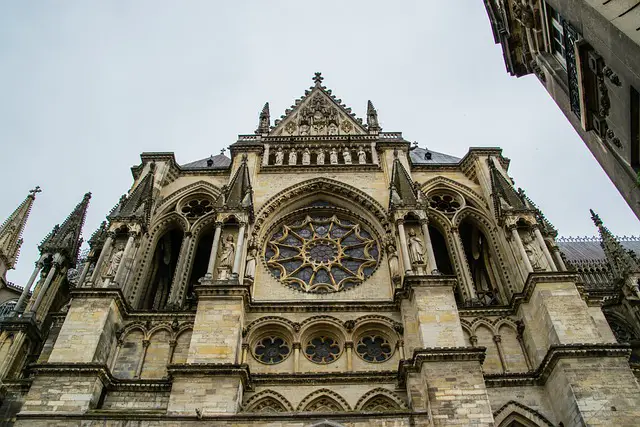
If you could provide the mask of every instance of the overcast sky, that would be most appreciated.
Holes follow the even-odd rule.
[[[495,45],[482,1],[287,1],[42,1],[0,1],[0,169],[4,184],[0,188],[0,222],[8,216],[36,184],[42,187],[29,220],[17,269],[8,273],[8,280],[24,285],[37,257],[37,244],[55,224],[61,222],[87,191],[94,193],[83,233],[86,241],[132,182],[130,171],[142,151],[173,151],[181,164],[209,156],[234,143],[238,134],[253,133],[263,103],[269,101],[274,120],[312,85],[313,72],[322,71],[325,85],[364,119],[367,99],[374,101],[384,131],[401,131],[407,139],[430,149],[462,157],[470,146],[500,146],[511,160],[510,174],[564,236],[596,234],[587,209],[594,208],[615,234],[639,234],[637,219],[535,77],[513,78],[506,73],[499,44]]]

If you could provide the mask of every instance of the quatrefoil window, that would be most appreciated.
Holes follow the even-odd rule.
[[[383,362],[389,359],[393,353],[393,347],[388,341],[388,340],[379,335],[366,335],[361,337],[355,347],[357,354],[364,360],[368,362]]]
[[[212,211],[213,207],[211,201],[207,199],[194,199],[185,204],[181,209],[182,213],[188,218],[193,219],[198,218]]]
[[[453,195],[445,193],[439,193],[431,196],[429,202],[431,207],[437,210],[441,211],[445,213],[451,213],[455,212],[461,208],[461,202]]]
[[[334,215],[322,215],[318,214],[285,223],[272,235],[265,252],[265,259],[272,274],[282,282],[300,291],[320,293],[335,292],[353,287],[361,283],[372,274],[379,262],[379,249],[378,244],[371,234],[354,221]]]
[[[291,352],[289,344],[282,338],[278,336],[269,336],[259,340],[256,344],[253,351],[255,358],[261,362],[267,364],[276,364],[285,360]]]
[[[307,342],[304,352],[305,356],[312,362],[320,364],[327,364],[336,360],[339,356],[341,352],[341,348],[337,341],[333,337],[325,335],[316,335]]]

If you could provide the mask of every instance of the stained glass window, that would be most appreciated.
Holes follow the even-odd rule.
[[[270,336],[264,338],[257,342],[254,349],[254,357],[258,360],[267,364],[276,364],[285,360],[290,353],[290,346],[283,338],[276,336]]]
[[[302,291],[323,293],[340,291],[359,284],[372,274],[379,261],[379,250],[377,241],[356,222],[338,217],[320,214],[296,219],[284,224],[275,231],[265,249],[266,262],[272,274],[282,282]]]
[[[309,340],[305,347],[304,354],[311,362],[322,364],[330,363],[337,359],[341,352],[341,348],[335,339],[329,336],[319,335]]]
[[[370,362],[382,362],[387,360],[393,355],[393,349],[390,343],[384,338],[378,335],[367,335],[360,338],[356,346],[356,353],[364,360]]]

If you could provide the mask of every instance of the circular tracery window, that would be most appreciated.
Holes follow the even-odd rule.
[[[358,285],[372,274],[379,262],[379,250],[377,241],[356,222],[348,219],[318,214],[285,223],[272,235],[265,252],[265,259],[272,274],[282,282],[302,291],[322,293],[340,291]]]
[[[333,337],[325,335],[316,335],[307,342],[304,352],[305,356],[312,362],[320,364],[327,364],[336,360],[339,356],[341,352],[341,348],[337,341]]]
[[[435,209],[447,213],[451,213],[455,212],[461,208],[461,204],[459,200],[453,195],[445,193],[438,194],[432,195],[429,199],[430,206]]]
[[[355,349],[357,354],[364,360],[368,362],[383,362],[389,359],[393,353],[393,347],[388,341],[388,340],[379,335],[365,335],[359,339]]]
[[[290,353],[290,346],[284,339],[278,336],[269,336],[259,340],[255,346],[253,352],[256,359],[266,364],[276,364],[285,360]]]
[[[210,200],[206,199],[194,199],[185,204],[181,209],[182,212],[186,217],[191,219],[198,218],[212,211],[213,207]]]

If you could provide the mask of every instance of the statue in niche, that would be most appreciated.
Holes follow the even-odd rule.
[[[118,268],[121,263],[122,259],[124,255],[124,247],[121,245],[116,248],[116,251],[112,257],[108,268],[106,274],[107,277],[113,277],[116,275]]]
[[[163,309],[166,303],[174,271],[171,266],[173,257],[171,248],[172,244],[171,240],[170,233],[166,233],[160,241],[155,257],[154,268],[152,275],[150,296],[153,296],[150,306],[145,307],[156,310]]]
[[[343,152],[343,154],[344,164],[352,164],[351,152],[350,151],[346,146]]]
[[[410,230],[409,233],[408,246],[410,259],[412,264],[424,264],[424,252],[423,243],[419,237],[416,234],[415,230]]]
[[[296,148],[292,148],[289,154],[289,165],[296,165],[297,163],[297,153],[295,149]]]
[[[337,135],[338,133],[338,127],[335,123],[331,123],[328,127],[328,135]]]
[[[388,249],[388,259],[390,271],[391,279],[395,282],[400,278],[399,263],[398,257],[396,249],[393,245],[389,245]]]
[[[224,280],[228,279],[231,273],[233,267],[235,251],[235,246],[234,239],[232,235],[228,235],[223,243],[222,248],[220,255],[220,260],[218,269],[219,273],[218,280]]]
[[[310,165],[311,159],[310,151],[309,148],[305,148],[303,152],[302,159],[302,164],[305,165]]]
[[[248,257],[247,255],[244,277],[248,279],[253,279],[255,276],[256,265],[257,259],[257,249],[253,248],[249,251]]]
[[[317,165],[324,165],[325,161],[325,153],[323,149],[319,149],[317,153],[317,157],[316,161]]]
[[[309,125],[305,123],[301,123],[299,127],[299,132],[301,136],[305,136],[309,135],[310,126]]]
[[[525,232],[522,239],[525,250],[529,259],[531,265],[534,271],[544,271],[546,267],[546,261],[544,257],[544,254],[538,243],[534,237],[530,232]]]
[[[332,148],[330,154],[330,162],[333,166],[334,165],[338,164],[338,154],[336,149],[334,148]]]
[[[360,146],[357,154],[358,156],[358,160],[359,164],[367,164],[366,153],[362,146]]]
[[[283,165],[284,155],[284,151],[283,153],[282,147],[278,147],[278,149],[275,156],[275,165]]]

